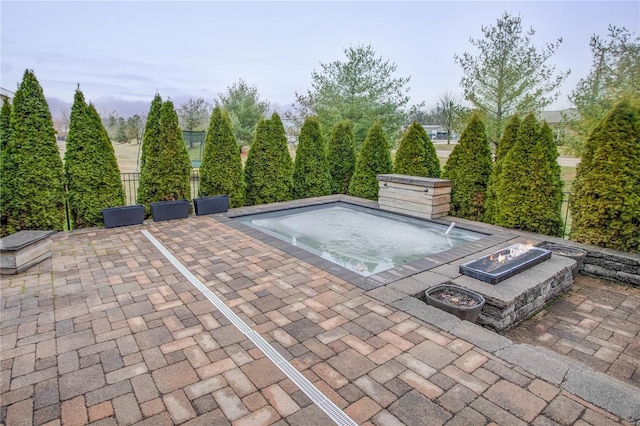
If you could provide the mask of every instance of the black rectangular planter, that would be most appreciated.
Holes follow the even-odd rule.
[[[205,215],[219,213],[223,213],[228,211],[229,203],[229,195],[218,195],[216,196],[202,197],[193,199],[195,210],[196,215]]]
[[[151,212],[153,220],[157,222],[176,219],[187,218],[189,214],[190,206],[189,200],[175,200],[173,201],[164,201],[151,203]]]
[[[145,213],[145,209],[144,205],[140,204],[138,205],[114,207],[102,209],[103,220],[106,228],[110,228],[142,224],[144,220]]]

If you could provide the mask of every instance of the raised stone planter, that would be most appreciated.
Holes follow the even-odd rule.
[[[21,272],[51,256],[51,242],[49,237],[55,233],[55,231],[34,231],[24,230],[0,239],[0,274],[15,274]]]
[[[395,174],[383,174],[377,176],[379,186],[378,201],[379,209],[428,219],[440,218],[449,214],[450,206],[452,181],[434,178],[428,178]]]

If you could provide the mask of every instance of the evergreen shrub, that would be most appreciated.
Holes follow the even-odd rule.
[[[389,150],[389,146],[387,142],[380,122],[376,121],[369,131],[364,141],[361,149],[358,155],[354,173],[349,186],[349,194],[358,197],[378,201],[378,186],[377,175],[392,173],[393,167]]]
[[[453,150],[446,163],[442,175],[444,179],[452,180],[451,207],[451,215],[462,218],[479,221],[484,212],[484,203],[487,185],[492,166],[490,146],[483,122],[478,114],[474,114],[464,130],[458,143]]]
[[[300,199],[321,196],[330,194],[331,190],[330,185],[331,177],[329,173],[326,156],[325,147],[317,117],[306,117],[300,132],[293,172],[293,187],[292,194],[294,199]]]
[[[331,178],[331,193],[336,194],[347,194],[350,181],[354,172],[356,160],[356,151],[352,124],[348,119],[337,124],[332,131],[327,150],[327,159],[329,171]]]

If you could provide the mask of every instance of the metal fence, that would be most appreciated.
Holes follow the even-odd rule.
[[[140,172],[135,172],[133,173],[121,173],[121,179],[125,189],[126,199],[126,205],[136,205],[137,192],[140,176]],[[569,206],[569,192],[563,192],[562,209],[562,215],[564,226],[564,231],[563,238],[568,238],[571,227],[571,218]],[[190,178],[191,198],[195,198],[198,196],[200,180],[199,169],[192,169]]]
[[[126,201],[126,205],[133,205],[137,204],[136,200],[140,177],[140,172],[134,172],[132,173],[121,173],[121,180],[125,190]],[[198,196],[200,179],[199,170],[195,169],[191,170],[190,180],[191,198],[195,198]]]

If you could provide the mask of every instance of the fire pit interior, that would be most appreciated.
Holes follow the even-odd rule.
[[[461,274],[469,276],[491,284],[496,284],[525,270],[532,266],[551,258],[551,251],[543,248],[530,246],[532,245],[518,243],[507,247],[501,250],[475,260],[460,265],[459,270]]]

